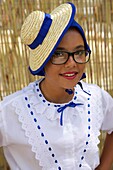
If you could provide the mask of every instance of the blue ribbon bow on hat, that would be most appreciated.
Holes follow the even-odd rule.
[[[57,109],[57,112],[60,113],[61,113],[60,120],[60,125],[63,126],[63,114],[64,112],[63,111],[68,107],[73,107],[73,108],[80,105],[84,105],[82,103],[78,103],[70,102],[70,103],[63,106]]]

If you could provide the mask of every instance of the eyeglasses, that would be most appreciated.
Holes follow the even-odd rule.
[[[88,62],[90,58],[91,51],[85,50],[80,50],[73,52],[59,51],[55,51],[55,52],[50,60],[52,64],[58,65],[65,64],[68,60],[70,56],[72,56],[74,61],[79,64],[84,64]]]

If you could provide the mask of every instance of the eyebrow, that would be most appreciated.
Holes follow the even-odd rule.
[[[85,49],[84,45],[78,45],[80,46],[77,46],[73,49],[75,50],[80,49],[82,49],[80,48]],[[55,49],[58,51],[59,50],[67,50],[63,47],[59,47]]]

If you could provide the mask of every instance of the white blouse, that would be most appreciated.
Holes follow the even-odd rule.
[[[23,89],[9,96],[5,97],[3,101],[0,104],[0,145],[3,146],[5,156],[9,164],[11,170],[94,170],[98,166],[99,162],[99,150],[98,145],[100,141],[99,140],[100,130],[103,130],[110,134],[113,130],[113,100],[111,96],[106,92],[95,85],[85,83],[81,81],[83,87],[83,91],[79,85],[76,85],[73,99],[69,103],[61,104],[57,104],[48,102],[44,97],[40,90],[39,85],[41,79],[37,81],[32,83]]]

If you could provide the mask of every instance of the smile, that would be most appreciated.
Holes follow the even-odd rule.
[[[63,74],[66,76],[70,77],[75,75],[75,73],[71,74]]]
[[[70,72],[62,74],[63,77],[69,80],[71,80],[75,78],[77,76],[78,72]]]

